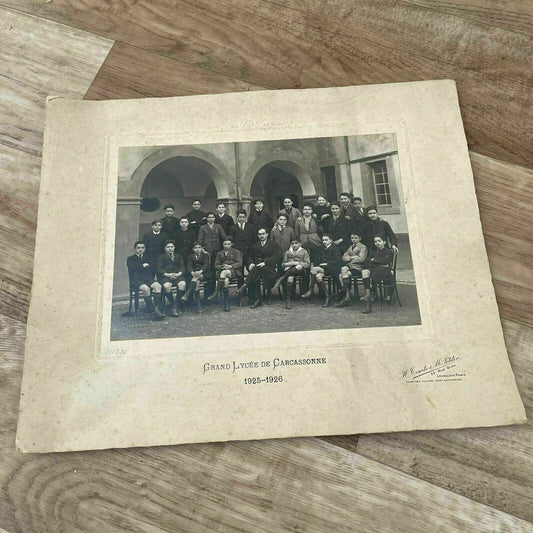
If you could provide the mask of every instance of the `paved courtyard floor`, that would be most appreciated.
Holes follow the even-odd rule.
[[[363,302],[343,308],[321,308],[323,300],[317,296],[311,301],[296,298],[290,311],[285,309],[284,302],[280,301],[277,295],[273,295],[271,303],[255,309],[250,309],[247,304],[247,298],[243,297],[243,305],[239,308],[238,299],[231,293],[230,298],[231,312],[222,312],[222,304],[212,304],[204,307],[201,315],[194,312],[194,306],[190,305],[189,311],[179,317],[167,317],[161,321],[155,321],[143,312],[145,302],[141,302],[141,309],[136,317],[121,317],[128,308],[127,302],[114,304],[112,312],[111,340],[128,340],[137,339],[227,335],[232,334],[241,334],[332,329],[416,325],[421,323],[415,284],[397,284],[402,306],[384,303],[382,309],[379,302],[374,303],[372,313],[367,315],[362,313],[364,306]]]

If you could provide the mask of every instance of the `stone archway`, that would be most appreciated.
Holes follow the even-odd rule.
[[[235,194],[235,186],[234,179],[230,172],[222,160],[212,153],[206,150],[193,146],[171,146],[159,148],[149,155],[139,164],[132,174],[130,179],[119,181],[119,198],[121,195],[121,187],[128,197],[136,196],[140,197],[143,184],[149,173],[158,165],[167,160],[179,157],[188,158],[193,158],[201,161],[213,169],[212,177],[219,197],[228,197]]]
[[[295,151],[284,150],[269,153],[257,158],[248,169],[242,181],[242,195],[250,197],[252,184],[256,176],[261,169],[267,165],[275,167],[295,177],[299,183],[304,197],[311,197],[316,195],[321,189],[320,176],[314,176],[313,169],[310,167],[301,154]]]

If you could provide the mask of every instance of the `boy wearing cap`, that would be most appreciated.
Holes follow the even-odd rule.
[[[256,199],[253,204],[250,214],[248,218],[248,222],[256,226],[256,228],[266,228],[269,232],[273,226],[273,220],[271,216],[264,208],[264,203],[262,199]]]

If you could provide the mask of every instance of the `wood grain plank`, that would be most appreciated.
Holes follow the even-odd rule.
[[[0,289],[2,293],[0,311],[13,317],[23,319],[27,314],[32,277],[40,169],[40,159],[46,94],[53,94],[80,98],[84,95],[112,45],[111,41],[85,32],[4,8],[0,8],[0,174],[0,239],[4,249],[0,263]]]
[[[37,90],[27,85],[0,74],[0,144],[6,145],[40,157],[42,148],[43,127],[45,118],[45,104],[47,94]]]
[[[503,326],[507,349],[529,420],[526,425],[491,428],[403,433],[359,436],[357,448],[358,453],[399,469],[409,474],[433,483],[528,520],[533,521],[533,418],[533,328],[504,319]]]
[[[470,156],[472,165],[481,221],[497,298],[501,315],[533,325],[533,272],[531,268],[533,261],[533,234],[527,229],[531,227],[531,207],[533,203],[533,171],[498,161],[472,152]]]
[[[110,49],[112,42],[104,38],[58,24],[4,8],[0,8],[0,143],[39,156],[41,151],[46,96],[50,94],[63,96],[80,97],[84,95]]]
[[[293,88],[407,81],[436,78],[453,78],[457,80],[467,136],[472,150],[492,157],[528,167],[533,165],[532,45],[528,36],[481,24],[461,17],[405,2],[365,0],[353,4],[340,0],[329,2],[314,0],[280,2],[257,0],[235,0],[227,3],[216,0],[124,3],[120,1],[95,0],[89,4],[73,0],[59,0],[44,4],[37,0],[0,0],[4,4],[40,14],[142,48],[257,86],[269,88]]]
[[[27,315],[32,278],[40,175],[41,158],[0,144],[0,173],[3,177],[0,181],[0,241],[3,247],[2,258],[0,262],[0,288],[2,295],[0,302],[0,312],[18,319],[25,319]]]
[[[3,8],[0,12],[0,41],[1,73],[7,77],[29,86],[38,91],[54,95],[69,96],[75,98],[84,94],[107,55],[113,43],[108,39],[73,28]]]
[[[234,78],[166,57],[158,54],[118,42],[114,45],[84,98],[94,100],[195,95],[202,91],[213,93],[235,92],[261,88]]]
[[[24,324],[0,315],[0,339],[11,339],[2,345],[1,374],[4,385],[0,390],[3,407],[0,413],[0,523],[9,530],[31,532],[105,531],[176,532],[216,531],[220,532],[241,531],[265,532],[382,531],[408,532],[433,530],[450,531],[533,531],[533,527],[525,521],[412,477],[319,439],[296,439],[206,444],[126,450],[33,455],[22,455],[15,452],[13,438],[23,354]]]
[[[484,25],[488,25],[511,31],[533,36],[533,3],[529,1],[516,0],[408,0],[409,3],[431,8],[435,10],[454,15],[474,21]]]

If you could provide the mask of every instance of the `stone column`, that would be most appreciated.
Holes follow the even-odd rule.
[[[133,254],[133,246],[135,241],[139,239],[140,209],[141,199],[135,197],[131,198],[118,198],[117,203],[116,225],[115,232],[114,267],[113,300],[120,299],[129,295],[129,285],[128,274],[126,264],[127,257]]]
[[[242,197],[241,202],[241,208],[245,210],[248,216],[250,214],[251,206],[251,198],[249,197]]]
[[[341,190],[337,193],[345,192],[352,193],[351,180],[349,165],[345,163],[340,163],[342,164],[338,164],[338,169],[340,178]]]

